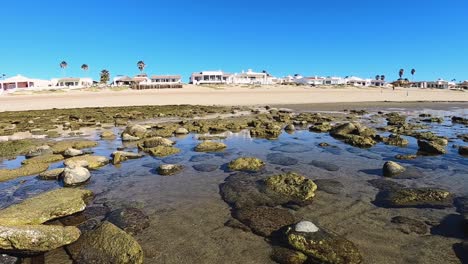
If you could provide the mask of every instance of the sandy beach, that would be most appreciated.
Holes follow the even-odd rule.
[[[181,89],[147,90],[121,90],[117,91],[108,89],[100,90],[18,93],[0,96],[0,111],[38,110],[56,108],[71,108],[92,107],[123,106],[160,105],[178,105],[182,104],[203,105],[259,105],[268,104],[283,105],[329,103],[382,102],[430,102],[434,101],[441,102],[468,102],[468,93],[461,91],[439,90],[432,89],[398,88],[394,90],[387,88],[358,88],[354,87],[338,88],[324,88],[289,86],[237,87],[230,86],[208,87],[188,85]]]

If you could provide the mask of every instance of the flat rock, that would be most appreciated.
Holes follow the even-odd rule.
[[[301,153],[305,152],[310,151],[310,147],[307,146],[302,144],[296,143],[286,143],[279,146],[271,148],[272,151],[276,151],[288,153]]]
[[[223,143],[219,142],[207,141],[205,141],[200,143],[195,147],[195,151],[198,152],[214,152],[221,151],[227,148],[227,145]]]
[[[207,154],[198,154],[200,155],[195,155],[191,157],[189,161],[192,162],[203,162],[207,161],[214,158],[212,157],[214,156]]]
[[[203,172],[212,172],[220,168],[219,167],[219,166],[215,164],[195,164],[197,165],[193,165],[193,167],[196,171]]]
[[[429,228],[428,227],[424,222],[407,217],[403,216],[397,216],[392,218],[391,222],[400,226],[400,229],[402,232],[407,234],[414,233],[421,235],[427,234],[429,232]]]
[[[317,179],[313,181],[317,186],[317,190],[325,192],[331,194],[338,194],[342,192],[344,188],[344,185],[340,182],[336,180],[330,179]]]
[[[93,195],[92,191],[87,190],[66,188],[62,188],[47,192],[26,200],[18,204],[12,205],[9,207],[0,211],[0,225],[37,225],[55,219],[83,211],[86,207],[85,201]]]
[[[122,151],[116,151],[111,154],[112,158],[112,164],[114,164],[114,165],[122,163],[124,161],[131,159],[138,159],[143,157],[145,155],[138,153]]]
[[[229,169],[235,171],[258,171],[264,168],[265,164],[263,161],[257,158],[253,157],[242,157],[231,161],[228,165]]]
[[[85,153],[81,150],[80,150],[72,148],[67,148],[63,153],[64,156],[67,157],[73,157],[82,155]]]
[[[449,192],[444,190],[431,188],[402,188],[400,189],[394,189],[380,192],[376,198],[376,203],[384,207],[395,208],[413,207],[416,208],[433,208],[437,209],[448,208],[453,206],[453,195]]]
[[[122,264],[127,263],[138,264],[142,264],[144,259],[142,247],[128,234],[108,221],[103,223],[95,229],[83,233],[79,240],[72,244],[67,246],[67,250],[71,256],[75,263],[117,263]]]
[[[108,158],[104,157],[105,156],[83,155],[85,156],[80,156],[74,157],[67,159],[63,162],[66,167],[85,167],[89,169],[97,169],[108,164],[109,162]]]
[[[254,208],[248,208],[235,211],[234,217],[249,227],[255,233],[261,236],[268,237],[274,232],[284,227],[292,224],[296,221],[293,215],[286,209],[275,208],[267,207],[258,207]]]
[[[43,172],[38,175],[38,178],[42,180],[57,180],[64,170],[64,168],[56,168],[58,169],[54,169]]]
[[[26,254],[32,254],[43,253],[67,245],[76,241],[80,236],[80,232],[78,228],[74,227],[67,227],[48,225],[20,225],[18,226],[0,226],[0,250],[5,253]]]
[[[118,209],[111,212],[107,215],[107,220],[121,229],[130,234],[135,235],[141,233],[144,229],[148,228],[150,224],[149,217],[141,210],[137,208],[131,207],[125,207],[127,208]]]

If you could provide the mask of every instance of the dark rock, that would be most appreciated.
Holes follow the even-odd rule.
[[[226,226],[235,229],[239,229],[245,232],[251,232],[251,229],[247,226],[238,220],[234,218],[231,218],[223,224]]]
[[[272,254],[271,258],[275,261],[280,264],[302,264],[306,263],[307,259],[307,256],[301,252],[287,248],[283,247],[275,247]]]
[[[417,155],[409,154],[399,154],[395,156],[395,159],[404,160],[413,160],[417,158]]]
[[[253,208],[247,208],[238,210],[234,212],[234,217],[246,225],[250,227],[253,232],[261,236],[268,237],[272,235],[272,233],[284,227],[292,224],[296,222],[295,217],[286,209],[275,208],[269,207],[255,207]]]
[[[342,192],[344,188],[344,186],[341,182],[331,179],[317,179],[313,181],[315,182],[317,186],[317,190],[325,192],[331,194],[338,194]]]
[[[400,189],[393,189],[386,191],[382,191],[377,195],[375,203],[381,206],[391,208],[402,208],[406,207],[423,208],[432,208],[439,209],[452,207],[453,199],[453,195],[449,192],[444,190],[431,188],[402,188]]]
[[[211,172],[216,170],[220,167],[218,165],[212,164],[195,164],[197,165],[193,165],[193,167],[196,171],[203,172]]]
[[[111,212],[107,215],[107,220],[123,230],[131,234],[135,235],[142,232],[145,229],[149,227],[150,223],[149,218],[144,212],[139,209],[131,207],[127,207],[129,208],[118,209]]]
[[[370,184],[374,187],[382,191],[387,191],[401,189],[405,187],[405,186],[396,182],[386,179],[372,179],[374,180],[369,180],[368,183]]]
[[[163,161],[163,162],[167,164],[175,164],[180,163],[184,161],[184,158],[179,156],[169,156],[171,157],[167,157],[161,160]]]
[[[422,140],[418,140],[419,151],[426,154],[431,154],[436,155],[445,154],[446,152],[445,148],[444,147],[437,144],[435,142]]]
[[[329,171],[338,171],[340,167],[332,163],[323,161],[314,160],[309,163],[309,164],[322,169]]]
[[[458,150],[458,152],[459,154],[464,156],[468,156],[468,146],[460,146]]]
[[[214,156],[207,154],[198,154],[200,155],[195,155],[191,157],[189,161],[192,162],[202,162],[207,161],[214,158],[212,157]]]
[[[294,158],[289,157],[281,153],[271,153],[267,155],[267,161],[270,163],[283,166],[289,166],[296,165],[298,162],[298,160]]]
[[[386,177],[392,177],[399,174],[400,174],[407,170],[404,167],[397,163],[392,161],[389,161],[385,163],[383,167],[383,175]]]
[[[305,145],[297,143],[287,143],[280,145],[281,146],[274,147],[270,150],[275,151],[276,151],[288,153],[301,153],[306,152],[310,150],[310,148]]]

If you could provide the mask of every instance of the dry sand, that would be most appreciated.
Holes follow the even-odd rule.
[[[14,94],[0,96],[0,111],[42,110],[40,109],[121,106],[194,104],[205,105],[260,105],[264,104],[279,105],[330,103],[377,102],[387,101],[394,102],[443,101],[448,102],[468,102],[468,93],[463,91],[456,91],[432,89],[413,89],[398,88],[394,91],[390,88],[361,88],[351,87],[343,88],[333,87],[327,88],[284,86],[245,87],[222,86],[218,87],[209,87],[186,85],[181,89],[141,90],[125,90],[115,91],[107,89],[96,91],[80,91],[50,92]]]

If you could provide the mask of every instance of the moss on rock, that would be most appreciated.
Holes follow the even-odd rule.
[[[82,155],[84,156],[79,156],[70,158],[65,160],[64,163],[65,166],[73,167],[74,166],[82,166],[91,169],[97,169],[108,164],[110,162],[109,161],[106,157],[102,156],[86,155]]]
[[[272,176],[266,178],[265,183],[267,188],[277,193],[285,196],[294,200],[302,201],[306,201],[311,199],[315,196],[315,192],[317,189],[317,185],[311,180],[303,176],[293,172]]]
[[[264,168],[265,164],[263,161],[257,158],[253,157],[242,157],[231,161],[228,165],[228,166],[230,170],[239,171],[258,171]]]
[[[227,148],[227,145],[223,143],[219,142],[208,141],[204,141],[196,146],[195,149],[196,152],[214,152],[221,151]]]
[[[45,171],[48,169],[49,165],[45,163],[32,163],[30,164],[24,165],[19,168],[13,169],[0,169],[0,182],[2,182],[14,179],[19,177],[35,175]]]
[[[146,151],[148,151],[150,155],[158,157],[164,157],[172,155],[174,155],[180,152],[181,150],[175,147],[171,146],[156,146],[158,147],[151,148]]]
[[[64,158],[62,155],[58,154],[50,154],[48,155],[43,155],[35,157],[22,161],[23,166],[24,165],[33,164],[45,163],[48,164],[64,160]]]

